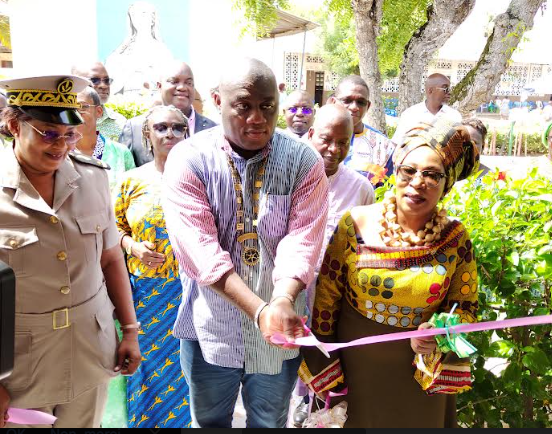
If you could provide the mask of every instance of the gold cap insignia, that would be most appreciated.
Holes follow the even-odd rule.
[[[55,107],[73,109],[77,109],[81,107],[77,100],[77,94],[72,92],[74,85],[74,81],[70,78],[63,78],[57,86],[57,91],[53,90],[35,89],[11,89],[7,91],[8,105],[15,106]]]

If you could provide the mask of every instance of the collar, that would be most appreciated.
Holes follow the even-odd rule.
[[[224,133],[221,128],[221,135],[219,138],[219,146],[222,151],[230,155],[234,159],[240,159],[244,160],[245,159],[235,152],[227,139],[224,135]],[[257,162],[262,160],[267,157],[270,152],[272,148],[272,143],[274,139],[274,135],[266,146],[257,154],[251,158],[246,161],[251,162]]]
[[[40,196],[23,171],[15,156],[13,148],[7,148],[1,154],[1,159],[0,186],[15,190],[13,201],[24,207],[49,214],[53,212]],[[66,158],[55,174],[55,186],[53,210],[57,211],[69,196],[79,187],[75,183],[81,176],[75,169],[69,158]]]
[[[190,134],[190,136],[194,135],[195,133],[195,124],[196,114],[194,109],[192,105],[190,115],[188,118],[188,126]]]
[[[338,167],[338,170],[332,175],[328,177],[328,182],[331,183],[338,179],[341,174],[343,170],[343,163],[340,163]]]
[[[103,111],[102,117],[100,118],[98,122],[101,122],[108,118],[114,120],[116,120],[113,110],[112,110],[104,105],[102,105]]]

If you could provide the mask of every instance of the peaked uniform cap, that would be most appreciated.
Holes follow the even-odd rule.
[[[0,87],[6,91],[8,107],[18,107],[25,113],[35,119],[49,123],[67,125],[81,125],[83,121],[78,111],[80,105],[77,101],[77,94],[91,84],[87,79],[72,75],[51,75],[47,76],[18,78],[0,81]]]

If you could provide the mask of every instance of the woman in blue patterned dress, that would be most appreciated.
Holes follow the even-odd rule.
[[[121,237],[121,245],[127,253],[127,262],[137,316],[142,325],[139,340],[143,355],[141,368],[127,381],[128,426],[143,428],[178,428],[187,427],[192,423],[189,408],[188,386],[180,369],[178,340],[172,337],[172,330],[182,295],[182,290],[177,263],[166,231],[164,215],[161,205],[162,191],[162,176],[166,159],[173,146],[187,136],[188,123],[186,117],[174,106],[157,106],[150,110],[146,116],[143,127],[143,145],[155,156],[152,162],[130,171],[116,191],[115,208],[118,229]]]

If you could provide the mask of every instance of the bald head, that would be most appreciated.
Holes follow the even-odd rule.
[[[278,111],[278,92],[276,80],[273,72],[267,65],[257,59],[245,58],[233,63],[224,72],[220,80],[219,91],[214,97],[216,104],[220,111],[224,133],[231,145],[244,151],[246,156],[250,153],[258,152],[266,146],[272,137],[276,126]]]
[[[300,138],[304,136],[312,125],[314,120],[314,102],[310,94],[305,91],[295,91],[289,94],[284,104],[283,111],[288,130]]]
[[[448,102],[450,98],[450,93],[451,87],[450,80],[446,76],[436,73],[431,75],[427,78],[425,83],[426,103],[431,112],[435,112],[440,110],[442,106]]]
[[[226,68],[220,79],[219,89],[223,93],[228,87],[233,87],[237,84],[253,84],[259,82],[273,82],[275,90],[277,92],[277,83],[273,71],[268,66],[258,59],[250,58],[243,58],[235,62],[230,67]]]
[[[100,97],[101,103],[103,105],[108,102],[110,95],[110,88],[111,80],[105,67],[102,62],[97,61],[87,64],[78,64],[72,67],[72,74],[87,78],[91,81],[94,88]]]
[[[445,85],[449,85],[450,87],[450,81],[445,75],[438,73],[434,73],[427,77],[426,82],[425,80],[425,85],[426,93],[429,88],[435,87],[439,87]]]
[[[349,111],[344,107],[340,105],[332,104],[327,104],[318,110],[316,118],[313,125],[313,129],[319,128],[323,127],[327,125],[343,125],[351,127],[351,132],[348,136],[352,136],[352,117]]]
[[[323,157],[325,167],[326,175],[331,176],[337,172],[340,164],[344,161],[349,151],[350,143],[353,132],[353,119],[348,109],[342,105],[332,104],[327,104],[320,109],[317,114],[313,126],[309,129],[308,137],[310,142]]]

